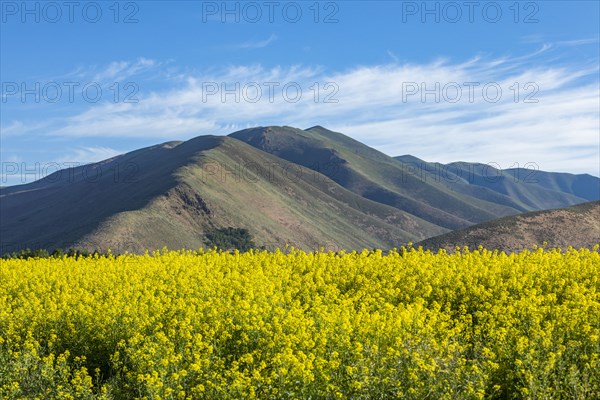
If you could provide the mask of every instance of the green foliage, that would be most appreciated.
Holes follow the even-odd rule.
[[[210,248],[215,247],[222,250],[239,250],[241,253],[257,247],[253,241],[250,232],[244,228],[226,227],[228,228],[220,228],[207,233],[205,241]]]

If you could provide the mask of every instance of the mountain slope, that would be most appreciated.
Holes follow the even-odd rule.
[[[0,190],[1,233],[3,252],[25,247],[35,248],[74,247],[137,251],[161,248],[197,248],[203,245],[205,232],[215,228],[230,226],[249,228],[259,246],[278,247],[288,244],[307,249],[329,246],[333,248],[393,247],[414,237],[426,237],[444,232],[441,228],[394,208],[365,199],[343,188],[324,176],[291,164],[237,140],[227,137],[203,136],[181,143],[171,143],[143,149],[99,163],[52,175],[38,182]],[[104,171],[96,180],[84,179],[95,176],[95,171]],[[117,169],[122,173],[119,177],[114,176]]]
[[[600,201],[595,201],[561,209],[532,212],[503,218],[445,234],[419,242],[414,246],[422,246],[426,249],[436,250],[442,248],[453,250],[455,246],[477,248],[480,244],[487,249],[495,249],[507,252],[515,252],[527,248],[531,249],[535,245],[543,245],[547,248],[559,247],[564,249],[569,246],[591,248],[595,245],[600,243]]]
[[[443,180],[414,166],[423,161],[411,156],[392,158],[340,133],[317,127],[304,130],[288,127],[259,127],[236,132],[228,136],[202,136],[183,142],[170,142],[138,150],[97,163],[57,172],[36,182],[0,189],[0,253],[29,248],[81,247],[91,249],[137,252],[162,248],[197,248],[204,245],[206,233],[229,226],[248,229],[257,245],[273,248],[288,244],[308,250],[323,246],[330,249],[392,248],[409,241],[416,241],[497,218],[542,208],[561,207],[593,199],[600,179],[582,175],[541,173],[539,183],[516,184],[508,179],[491,185],[481,165],[473,163],[473,177],[456,176]],[[429,171],[438,164],[431,163],[424,169]]]
[[[71,247],[98,228],[106,219],[122,212],[134,212],[147,206],[153,199],[176,185],[176,181],[172,173],[180,164],[188,162],[195,153],[218,146],[222,139],[217,137],[202,137],[187,142],[185,146],[159,145],[138,150],[101,162],[66,170],[58,171],[48,177],[29,184],[14,186],[0,190],[0,233],[3,252],[24,247],[37,248]]]
[[[446,229],[457,229],[520,212],[566,206],[587,201],[569,193],[544,190],[540,187],[525,187],[518,191],[512,190],[515,185],[504,191],[479,185],[470,185],[459,177],[451,177],[453,181],[422,172],[434,169],[433,163],[420,169],[414,166],[425,163],[415,158],[392,158],[342,134],[319,127],[302,130],[289,127],[259,127],[236,132],[230,135],[262,150],[287,160],[324,173],[342,186],[366,198],[395,207]]]

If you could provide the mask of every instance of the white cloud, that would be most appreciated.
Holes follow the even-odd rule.
[[[39,132],[57,137],[81,137],[91,141],[95,137],[155,137],[157,142],[206,134],[223,134],[252,125],[276,124],[306,127],[318,124],[337,130],[376,147],[393,156],[409,153],[428,160],[447,162],[458,160],[492,162],[508,167],[516,163],[534,162],[544,169],[599,174],[600,93],[598,87],[598,67],[570,62],[558,63],[552,46],[544,46],[534,53],[517,57],[490,58],[480,55],[461,63],[443,60],[422,64],[398,63],[356,67],[348,70],[330,72],[318,67],[297,66],[266,68],[259,65],[244,65],[182,76],[178,87],[145,95],[137,104],[93,104],[81,113],[68,116]],[[113,63],[104,72],[106,76],[115,76],[128,71],[140,70],[154,63],[139,61],[135,63]],[[286,84],[289,89],[288,96],[294,96],[294,87],[301,87],[302,97],[296,102],[287,101],[282,89]],[[439,102],[430,94],[422,97],[421,84],[428,90],[438,87]],[[32,131],[21,123],[7,127],[15,131]],[[498,86],[503,93],[495,103],[490,100]],[[452,102],[457,85],[463,91],[459,101]],[[253,102],[256,86],[261,87],[262,97]],[[420,92],[407,96],[407,89],[417,87]],[[487,100],[482,89],[487,83],[490,88]],[[275,84],[274,95],[270,98],[268,85]],[[477,82],[479,86],[466,86],[466,82]],[[527,96],[539,102],[525,103]],[[327,96],[338,102],[325,103]],[[223,93],[222,88],[236,93]],[[516,90],[520,96],[515,103]]]
[[[70,152],[57,160],[58,163],[69,163],[86,164],[105,160],[116,156],[124,152],[105,146],[91,147],[83,147],[73,148]]]
[[[102,146],[90,147],[84,146],[69,149],[67,152],[61,152],[62,156],[51,159],[30,161],[32,160],[25,160],[22,156],[11,155],[7,157],[2,156],[2,162],[7,164],[2,170],[0,174],[0,186],[7,186],[30,183],[43,178],[61,169],[69,168],[109,159],[123,153],[110,147]]]
[[[163,63],[159,63],[151,59],[141,57],[132,61],[115,61],[103,66],[84,66],[80,65],[63,75],[55,76],[40,80],[50,82],[50,81],[63,82],[73,81],[80,82],[94,82],[102,84],[110,84],[116,81],[122,81],[133,76],[155,69],[163,65]]]
[[[117,81],[121,81],[135,75],[148,70],[156,66],[156,61],[144,58],[138,58],[135,62],[123,61],[118,61],[110,63],[109,65],[102,70],[96,73],[93,78],[93,82]]]
[[[245,42],[235,46],[233,47],[244,49],[248,49],[263,48],[267,46],[277,40],[277,35],[273,34],[271,34],[269,38],[262,40]]]
[[[20,136],[32,133],[38,133],[48,126],[49,126],[48,122],[44,121],[37,121],[25,122],[21,120],[14,120],[4,126],[0,125],[0,135],[4,138],[12,137],[16,136]]]
[[[557,43],[558,45],[571,46],[578,46],[591,44],[595,44],[599,42],[600,42],[600,37],[596,37],[594,38],[581,39],[577,40],[561,41]]]
[[[400,62],[399,61],[399,58],[392,52],[393,51],[387,50],[387,53],[390,58],[396,63]]]

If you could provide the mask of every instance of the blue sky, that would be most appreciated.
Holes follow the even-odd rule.
[[[74,2],[14,2],[1,2],[0,69],[2,86],[0,155],[2,159],[1,186],[28,182],[60,167],[92,162],[152,144],[207,134],[227,134],[236,130],[259,125],[289,125],[301,128],[320,125],[346,134],[391,155],[411,154],[429,161],[479,161],[507,168],[532,162],[543,170],[600,175],[600,8],[596,1],[448,2],[377,1],[235,2],[172,1]]]

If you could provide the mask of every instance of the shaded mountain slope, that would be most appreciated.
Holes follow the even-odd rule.
[[[249,129],[233,133],[231,136],[244,141],[264,151],[314,170],[320,171],[344,187],[366,198],[398,208],[447,229],[456,229],[499,217],[518,213],[520,210],[509,205],[498,203],[452,190],[442,183],[431,180],[424,180],[401,162],[342,134],[319,127],[302,130],[289,127],[266,127]]]
[[[541,173],[536,184],[514,182],[505,177],[490,183],[489,175],[495,173],[480,164],[455,164],[447,168],[449,179],[437,179],[431,168],[442,165],[432,163],[421,169],[415,166],[426,162],[411,156],[392,158],[349,137],[318,126],[305,130],[288,127],[262,127],[243,130],[227,136],[202,136],[183,142],[175,141],[141,149],[100,162],[57,172],[36,182],[0,189],[0,253],[27,248],[78,248],[137,252],[162,248],[197,248],[204,245],[207,233],[228,226],[248,229],[257,245],[273,248],[288,244],[308,250],[323,247],[334,249],[391,248],[410,241],[417,241],[482,222],[539,208],[562,207],[593,199],[600,179],[586,175]],[[466,178],[450,167],[469,167],[473,172]],[[495,171],[496,174],[523,173],[527,171]]]
[[[515,252],[527,248],[531,249],[535,245],[551,248],[558,248],[566,249],[569,245],[578,248],[591,248],[595,245],[600,243],[600,201],[595,201],[561,209],[532,212],[503,218],[445,234],[419,242],[414,246],[422,246],[426,249],[436,250],[442,248],[452,250],[457,246],[468,246],[473,249],[481,245],[487,249],[491,250],[495,249],[507,252]]]
[[[161,145],[143,149],[55,176],[30,184],[0,190],[3,251],[11,251],[17,247],[77,247],[137,251],[160,248],[197,248],[202,246],[205,233],[210,229],[229,226],[249,228],[258,245],[278,247],[288,244],[307,249],[328,246],[332,248],[392,247],[414,237],[424,238],[445,230],[397,209],[365,199],[349,191],[322,175],[291,164],[232,138],[205,136],[178,144]],[[93,171],[104,171],[98,179],[90,180]],[[118,170],[123,173],[116,179],[114,170]]]
[[[175,147],[171,144],[159,145],[138,150],[100,162],[67,170],[62,170],[30,184],[14,186],[0,190],[0,232],[2,240],[3,251],[24,247],[39,248],[70,247],[95,230],[108,218],[118,213],[143,209],[157,196],[166,192],[177,184],[172,172],[183,164],[189,162],[194,154],[219,145],[223,141],[223,137],[200,137]]]

